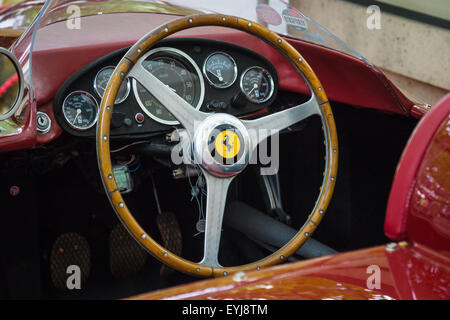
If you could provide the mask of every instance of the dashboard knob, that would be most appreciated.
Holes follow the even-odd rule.
[[[51,127],[51,120],[49,116],[46,113],[42,112],[37,112],[36,120],[37,124],[37,132],[42,135],[43,134],[45,134],[49,132]]]
[[[143,114],[141,113],[137,113],[135,116],[135,120],[138,124],[142,124],[143,123],[145,119]]]

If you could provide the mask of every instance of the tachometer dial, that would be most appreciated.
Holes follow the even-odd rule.
[[[100,70],[97,74],[94,81],[94,87],[97,93],[101,97],[103,97],[105,91],[108,83],[114,71],[115,67],[109,66]],[[115,104],[119,104],[123,102],[128,97],[130,90],[130,83],[128,78],[122,82],[121,87],[120,87],[115,100]]]
[[[213,86],[217,88],[226,88],[231,86],[235,81],[237,77],[237,66],[233,58],[229,55],[225,53],[221,52],[215,52],[207,57],[204,63],[203,68],[203,72],[209,83]]]
[[[149,52],[141,59],[143,67],[150,72],[167,86],[195,108],[199,109],[203,101],[204,93],[204,83],[199,68],[189,56],[180,50],[172,48],[157,48]],[[144,112],[153,119],[161,123],[171,125],[180,124],[165,107],[158,101],[140,84],[135,80],[133,80],[133,88],[138,103]]]
[[[254,66],[247,69],[242,75],[240,84],[242,92],[244,93],[248,100],[254,103],[259,104],[263,103],[267,101],[272,97],[274,90],[274,83],[273,78],[269,72],[263,68],[258,66]]]
[[[82,91],[74,91],[68,95],[65,99],[63,103],[62,110],[63,115],[69,126],[77,130],[86,130],[94,126],[97,121],[98,115],[98,105],[96,101],[93,96],[86,92]]]

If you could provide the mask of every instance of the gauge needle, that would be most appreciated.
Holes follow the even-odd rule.
[[[172,88],[168,85],[165,85],[174,92],[176,93],[176,89]]]
[[[223,77],[219,76],[212,72],[208,70],[208,72],[215,76],[217,78],[218,78],[219,81],[223,82]]]
[[[258,89],[258,85],[255,83],[253,86],[252,90],[249,92],[248,93],[249,96],[257,87]]]
[[[78,117],[81,113],[81,109],[77,109],[77,112],[74,118],[74,120],[72,124],[73,125],[74,125]]]

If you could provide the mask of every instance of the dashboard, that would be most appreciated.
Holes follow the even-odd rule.
[[[92,87],[93,79],[102,67],[115,66],[126,51],[125,47],[132,45],[150,29],[172,20],[175,16],[149,13],[120,13],[121,20],[130,19],[133,23],[117,23],[117,14],[105,14],[82,17],[84,32],[75,32],[68,30],[64,21],[53,23],[39,30],[39,38],[34,48],[33,57],[33,64],[40,67],[33,68],[33,88],[36,93],[36,101],[30,104],[30,112],[33,116],[28,118],[21,133],[17,135],[2,137],[0,141],[0,150],[7,151],[32,148],[37,145],[44,145],[57,139],[62,132],[77,136],[95,137],[95,124],[87,130],[75,130],[69,126],[62,115],[61,109],[65,97],[74,90],[86,91],[93,96],[98,105],[101,101]],[[330,101],[398,114],[409,114],[419,118],[423,114],[415,104],[407,97],[377,68],[351,56],[311,43],[291,38],[285,40],[303,55],[319,78]],[[245,71],[239,67],[246,60],[239,60],[234,54],[234,48],[239,52],[246,52],[243,58],[254,57],[256,52],[264,56],[277,70],[273,73],[275,86],[274,101],[267,101],[266,106],[286,108],[305,101],[304,97],[309,95],[309,89],[291,63],[275,49],[266,43],[244,32],[214,27],[191,29],[179,35],[185,38],[169,38],[160,42],[166,46],[183,49],[175,40],[179,39],[188,41],[186,53],[193,51],[192,46],[212,45],[218,50],[227,52],[227,48],[233,48],[230,52],[237,64],[239,72]],[[124,138],[134,138],[136,133],[145,133],[161,130],[167,131],[168,127],[146,116],[145,124],[139,127],[133,123],[131,127],[112,128],[112,138],[118,135],[130,135]],[[130,94],[127,100],[115,106],[115,111],[120,112],[115,118],[122,116],[124,108],[133,121],[131,109],[136,113],[140,108],[129,101],[135,98]],[[39,113],[52,121],[48,134],[36,131],[36,117]],[[267,111],[264,106],[249,104],[241,111],[231,107],[226,112],[244,114],[251,110]],[[15,55],[20,57],[27,48],[20,46],[14,48]],[[205,101],[200,109],[207,111],[206,102],[209,87],[205,84]],[[224,42],[247,48],[242,51],[235,47],[227,46]],[[203,62],[200,57],[197,63],[200,69]],[[208,39],[220,42],[201,42]],[[211,51],[207,46],[202,49]],[[221,94],[221,89],[215,92]]]
[[[163,40],[141,58],[139,63],[196,109],[206,112],[224,112],[237,116],[252,114],[272,105],[277,100],[278,86],[278,76],[274,67],[267,59],[252,51],[236,45],[215,40],[183,38]],[[100,103],[106,87],[115,67],[129,48],[123,48],[98,59],[84,67],[69,78],[59,89],[54,100],[54,114],[59,125],[67,132],[73,135],[83,137],[94,137]],[[111,136],[120,136],[139,135],[164,131],[180,123],[135,79],[125,78],[117,95],[111,122]]]

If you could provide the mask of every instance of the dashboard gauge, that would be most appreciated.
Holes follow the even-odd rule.
[[[63,103],[62,110],[63,115],[69,126],[74,129],[83,131],[88,129],[94,126],[97,121],[98,115],[98,105],[94,97],[88,93],[83,91],[74,91],[68,95],[65,99]]]
[[[98,95],[102,98],[106,89],[108,83],[115,69],[116,68],[112,66],[108,66],[100,70],[97,74],[94,80],[94,88]],[[129,94],[130,90],[130,83],[128,78],[122,82],[121,87],[120,87],[115,100],[115,104],[119,104],[126,100]]]
[[[231,86],[235,81],[238,75],[237,66],[233,58],[229,55],[223,52],[215,52],[207,57],[204,63],[203,68],[203,73],[211,85],[217,88],[226,88]]]
[[[258,66],[254,66],[249,68],[242,74],[240,84],[241,89],[249,101],[254,103],[259,104],[263,103],[267,101],[272,97],[274,90],[274,83],[273,78],[269,72],[263,68]]]
[[[140,59],[138,63],[142,63],[143,67],[165,84],[173,91],[198,110],[201,106],[203,101],[205,88],[202,76],[200,70],[193,60],[181,50],[164,47],[155,49],[150,51]],[[138,103],[144,112],[150,117],[156,121],[164,124],[175,125],[179,123],[165,107],[158,101],[140,84],[135,80],[133,80],[133,89]]]

